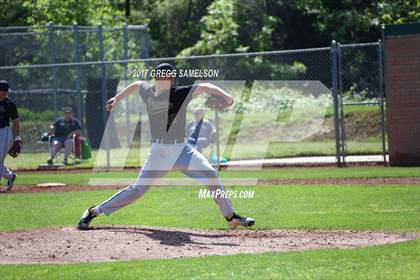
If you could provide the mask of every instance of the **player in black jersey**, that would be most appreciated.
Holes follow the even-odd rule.
[[[6,81],[2,80],[0,82],[0,162],[0,178],[3,177],[7,179],[7,191],[11,190],[11,189],[16,178],[16,174],[11,171],[7,167],[4,163],[5,156],[9,153],[12,157],[16,157],[21,152],[22,142],[20,136],[20,124],[19,117],[16,105],[9,97],[9,85]],[[11,139],[14,139],[11,147],[10,148]],[[12,131],[10,128],[10,122],[12,126]]]

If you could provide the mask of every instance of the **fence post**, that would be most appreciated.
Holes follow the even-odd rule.
[[[127,29],[127,25],[124,21],[122,28],[123,40],[123,60],[127,60],[128,58],[128,38]]]
[[[124,22],[122,27],[123,39],[123,60],[128,60],[128,41],[127,26],[125,22]],[[125,117],[126,127],[127,143],[128,147],[130,144],[130,140],[128,136],[129,134],[130,127],[130,123],[129,116],[130,112],[129,108],[130,104],[128,97],[125,100]],[[126,85],[126,81],[128,80],[127,71],[128,64],[125,61],[124,65],[124,69],[123,73],[124,77],[124,85]]]
[[[81,87],[81,83],[80,78],[81,80],[81,72],[79,63],[76,67],[76,82],[77,102],[77,111],[79,119],[81,120],[82,126],[84,126],[83,114],[82,111],[82,104]],[[80,61],[79,40],[79,32],[77,23],[75,23],[74,22],[72,32],[73,30],[73,44],[74,50],[75,60],[78,64]]]
[[[104,55],[103,34],[103,30],[102,25],[98,25],[98,29],[99,51],[99,56],[101,64],[100,63],[101,67],[102,78],[101,85],[102,103],[100,107],[103,108],[102,113],[102,123],[104,131],[105,132],[106,126],[107,113],[105,103],[106,105],[107,97],[107,79],[106,66],[104,62]],[[105,133],[104,133],[105,140],[106,156],[107,166],[106,170],[109,171],[110,167],[110,148],[109,137],[110,136]]]
[[[217,107],[215,110],[215,117],[216,135],[216,148],[217,166],[217,170],[219,170],[220,172],[221,167],[220,163],[221,163],[220,155],[220,151],[219,130],[219,113]]]
[[[149,58],[149,45],[150,47],[149,40],[149,33],[147,32],[148,26],[146,23],[143,33],[145,37],[144,41],[143,52],[142,58]]]
[[[49,49],[51,56],[51,63],[54,64],[56,63],[56,53],[54,39],[54,26],[52,22],[47,23],[48,33],[48,41]],[[53,103],[54,115],[54,119],[58,118],[58,112],[57,114],[58,109],[57,98],[57,90],[56,71],[57,71],[55,66],[52,66],[52,83]]]
[[[334,123],[335,133],[336,147],[336,151],[337,167],[341,167],[340,144],[340,133],[338,105],[338,84],[337,61],[337,56],[338,52],[337,47],[337,42],[333,40],[331,43],[331,57],[332,65],[331,69],[332,81],[332,92],[333,96],[334,114]]]
[[[344,122],[345,122],[344,114],[343,89],[343,80],[342,61],[341,44],[337,42],[337,59],[338,65],[337,69],[338,73],[337,75],[338,79],[338,91],[339,111],[340,129],[341,135],[340,133],[341,147],[340,151],[341,155],[342,165],[346,165],[345,160],[346,154],[345,149],[346,143],[345,126]]]
[[[385,106],[384,85],[384,81],[383,60],[383,44],[381,40],[379,40],[378,43],[378,50],[379,82],[378,80],[379,86],[379,94],[380,102],[379,102],[381,114],[381,131],[382,151],[384,163],[385,164],[387,164],[386,154],[387,154],[386,146],[385,125],[385,111],[384,104]]]

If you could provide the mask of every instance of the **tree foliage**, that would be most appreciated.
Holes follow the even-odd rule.
[[[333,39],[345,43],[376,41],[381,38],[381,28],[383,24],[420,22],[420,0],[342,0],[338,1],[324,0],[131,0],[131,14],[128,18],[124,17],[124,1],[108,0],[36,0],[4,0],[1,5],[6,12],[0,13],[0,22],[1,26],[26,25],[43,25],[50,21],[58,25],[76,22],[82,25],[95,25],[99,23],[108,26],[120,25],[125,21],[130,24],[148,24],[151,37],[151,52],[153,56],[163,57],[188,54],[203,54],[244,51],[263,51],[268,50],[328,46]]]
[[[208,8],[207,14],[200,21],[202,28],[200,38],[192,47],[184,49],[180,54],[181,56],[186,55],[190,55],[214,53],[225,53],[245,51],[249,48],[241,46],[239,42],[238,25],[234,18],[235,8],[233,0],[215,0]]]
[[[83,1],[77,0],[68,0],[64,1],[60,0],[39,0],[35,1],[25,0],[22,6],[26,11],[27,16],[26,23],[30,25],[43,25],[49,22],[59,25],[69,25],[76,22],[80,25],[94,25],[101,24],[111,26],[119,23],[123,20],[122,15],[122,11],[117,10],[106,0],[87,0]]]

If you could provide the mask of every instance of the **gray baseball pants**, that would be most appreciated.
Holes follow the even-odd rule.
[[[108,215],[132,203],[141,197],[154,184],[170,170],[180,170],[185,174],[208,186],[210,191],[215,192],[219,189],[224,193],[224,187],[219,179],[215,170],[204,156],[187,143],[171,144],[161,144],[153,143],[150,151],[144,163],[141,171],[135,183],[127,187],[114,195],[96,207],[97,211]],[[234,213],[229,199],[223,196],[216,196],[214,199],[218,206],[223,216],[230,216]]]

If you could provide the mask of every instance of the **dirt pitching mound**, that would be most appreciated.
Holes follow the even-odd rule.
[[[406,241],[420,237],[420,233],[394,233],[372,232],[334,231],[304,230],[240,230],[236,231],[183,229],[156,227],[104,226],[87,231],[79,231],[72,227],[36,229],[32,230],[9,232],[0,232],[0,264],[40,263],[68,263],[139,259],[161,259],[191,257],[211,255],[225,255],[241,253],[282,252],[287,251],[328,248],[348,248],[387,244]]]

